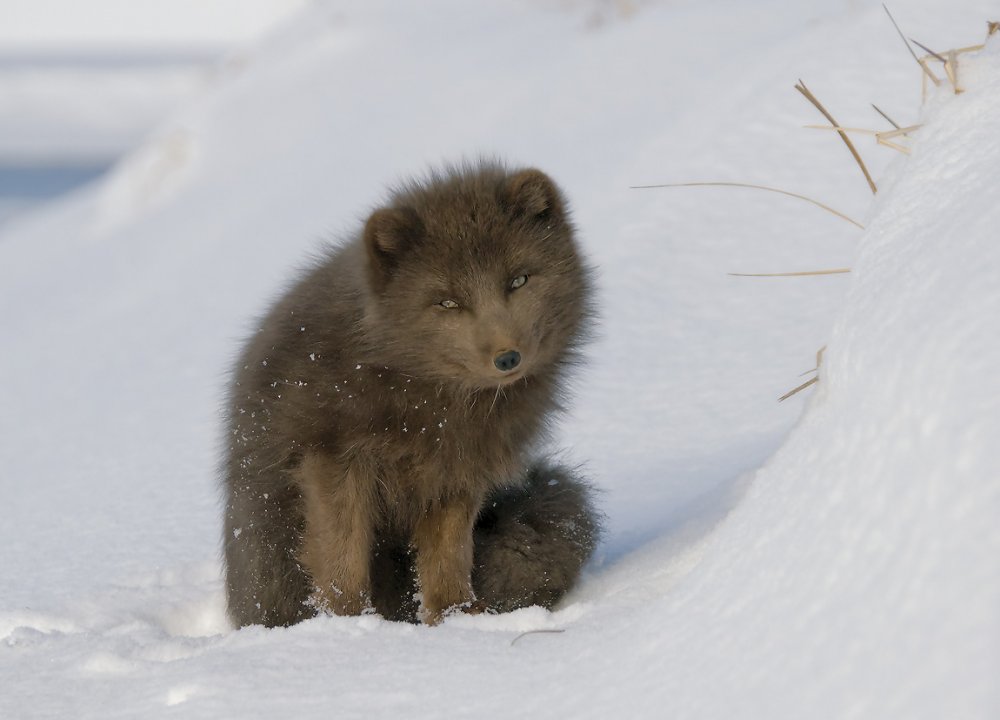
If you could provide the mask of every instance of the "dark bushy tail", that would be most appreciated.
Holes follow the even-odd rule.
[[[503,612],[533,605],[552,607],[569,591],[578,579],[581,568],[591,555],[600,537],[601,523],[592,501],[593,492],[588,483],[568,467],[539,463],[530,470],[523,486],[497,492],[487,500],[475,527],[475,554],[472,580],[476,598],[492,611]]]

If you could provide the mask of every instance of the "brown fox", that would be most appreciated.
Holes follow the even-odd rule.
[[[506,611],[536,603],[550,608],[572,586],[599,539],[600,523],[589,484],[572,469],[532,459],[558,406],[566,372],[576,361],[592,317],[591,272],[579,255],[564,199],[550,177],[535,169],[510,171],[495,162],[449,168],[398,188],[385,205],[374,211],[359,234],[315,262],[270,310],[246,345],[234,371],[228,401],[228,450],[224,462],[224,547],[228,609],[234,624],[288,625],[322,612],[353,615],[373,610],[390,619],[437,623],[449,612]]]

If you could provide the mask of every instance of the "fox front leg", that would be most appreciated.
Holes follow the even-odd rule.
[[[473,557],[473,526],[481,505],[481,499],[477,497],[456,497],[437,502],[421,516],[417,523],[413,538],[417,553],[416,566],[422,597],[420,619],[427,624],[437,625],[448,611],[455,609],[477,612],[481,610],[475,603],[471,580]]]
[[[313,600],[319,608],[340,615],[357,615],[371,607],[371,590],[370,569],[373,533],[373,499],[369,491],[370,483],[362,467],[354,466],[316,453],[306,455],[297,472],[297,479],[302,495],[304,531],[298,560],[311,577],[315,588]]]

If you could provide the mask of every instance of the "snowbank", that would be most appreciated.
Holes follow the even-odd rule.
[[[713,536],[703,562],[668,602],[683,660],[668,677],[666,697],[686,694],[681,666],[693,657],[715,662],[711,673],[727,692],[692,698],[690,713],[724,717],[739,714],[736,696],[758,716],[794,716],[796,707],[814,717],[993,717],[1000,709],[1000,525],[1000,385],[993,371],[1000,359],[996,322],[1000,315],[1000,246],[996,243],[1000,217],[1000,138],[986,118],[1000,118],[1000,42],[994,40],[981,56],[961,68],[970,90],[959,97],[942,88],[930,101],[912,157],[895,165],[883,185],[854,267],[854,280],[826,351],[820,388],[797,429],[754,479],[741,503]]]

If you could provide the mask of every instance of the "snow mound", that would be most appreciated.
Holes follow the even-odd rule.
[[[703,561],[671,601],[684,639],[676,639],[684,657],[717,662],[712,674],[728,688],[726,694],[700,698],[689,710],[717,708],[720,716],[736,694],[759,716],[794,716],[794,708],[809,708],[811,717],[991,717],[1000,711],[997,671],[1000,667],[1000,443],[1000,386],[994,371],[1000,361],[1000,282],[1000,202],[1000,135],[986,119],[1000,117],[1000,42],[994,39],[975,61],[962,65],[969,92],[957,96],[943,88],[930,100],[912,156],[891,168],[862,242],[848,297],[827,348],[819,390],[787,442],[756,476],[742,502],[715,534]],[[668,681],[670,695],[685,692],[681,682]]]

